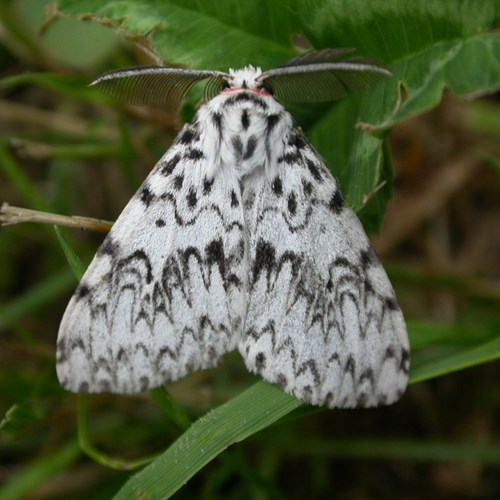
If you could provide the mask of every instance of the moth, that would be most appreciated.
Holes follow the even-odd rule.
[[[62,385],[69,391],[127,393],[144,391],[175,380],[197,370],[215,366],[225,353],[238,348],[248,369],[308,404],[345,408],[378,406],[395,402],[406,389],[409,367],[409,346],[404,319],[387,276],[354,212],[347,207],[335,179],[279,100],[315,102],[328,101],[368,88],[391,74],[378,61],[349,56],[349,49],[329,49],[298,56],[279,68],[266,71],[250,66],[229,73],[164,67],[131,68],[102,75],[92,85],[132,103],[176,106],[196,82],[206,79],[205,98],[192,123],[185,125],[116,221],[87,270],[68,305],[60,326],[57,344],[57,374]]]

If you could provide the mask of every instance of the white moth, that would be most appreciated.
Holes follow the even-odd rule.
[[[280,68],[264,72],[251,66],[227,73],[158,67],[123,70],[102,75],[94,84],[105,91],[132,102],[175,105],[198,80],[209,79],[206,89],[207,102],[200,108],[192,123],[184,126],[170,149],[166,152],[119,217],[83,277],[63,316],[57,344],[57,374],[62,385],[70,391],[132,393],[160,386],[196,370],[215,366],[226,352],[238,348],[249,370],[309,404],[337,407],[367,407],[392,403],[402,395],[408,382],[409,348],[404,319],[389,281],[354,212],[345,206],[336,181],[289,114],[273,96],[292,101],[327,101],[361,90],[386,77],[390,72],[373,60],[345,57],[348,49],[316,51],[294,59]]]

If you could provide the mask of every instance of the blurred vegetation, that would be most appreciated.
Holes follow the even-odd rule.
[[[87,265],[103,235],[39,225],[25,224],[0,228],[0,486],[0,498],[109,498],[121,489],[123,499],[137,490],[174,491],[204,466],[176,495],[180,498],[493,498],[500,495],[499,378],[498,358],[500,354],[499,109],[500,68],[499,3],[452,0],[419,3],[407,1],[276,1],[240,2],[142,1],[59,1],[59,10],[70,17],[43,14],[48,2],[37,0],[1,1],[0,10],[0,202],[49,212],[114,220],[171,141],[183,120],[164,110],[113,106],[85,85],[101,72],[120,67],[155,63],[152,53],[169,63],[224,70],[250,63],[271,68],[311,43],[315,48],[349,46],[385,61],[396,76],[366,96],[327,106],[294,106],[289,108],[341,181],[344,192],[369,229],[384,225],[372,240],[387,269],[408,322],[412,347],[412,387],[395,406],[371,410],[331,411],[307,407],[247,373],[238,354],[229,354],[219,368],[191,375],[164,390],[129,397],[104,395],[79,398],[60,389],[55,374],[55,344],[59,320],[77,281],[64,255],[76,255]],[[170,448],[167,453],[128,482],[134,462]],[[182,118],[190,117],[199,94],[193,93]],[[100,24],[76,19],[89,14]],[[358,122],[370,123],[363,131],[355,128]]]

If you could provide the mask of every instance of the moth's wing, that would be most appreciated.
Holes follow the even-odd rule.
[[[288,141],[288,149],[276,166],[276,175],[269,179],[264,174],[251,176],[245,183],[243,199],[247,226],[251,235],[249,250],[250,265],[248,310],[239,348],[248,368],[308,403],[332,407],[367,407],[392,403],[401,396],[406,387],[409,367],[409,348],[405,323],[390,283],[357,217],[351,209],[343,207],[343,199],[335,180],[311,147],[301,136],[299,131],[294,131]]]
[[[60,326],[57,348],[57,374],[62,385],[72,391],[130,393],[145,390],[179,378],[195,370],[214,366],[223,354],[235,348],[237,340],[235,336],[242,323],[246,274],[244,270],[245,248],[243,241],[243,220],[241,206],[237,205],[239,194],[238,182],[229,172],[213,174],[216,169],[207,164],[205,153],[199,146],[199,134],[194,126],[186,126],[179,136],[176,143],[162,158],[118,219],[90,265],[68,306]]]

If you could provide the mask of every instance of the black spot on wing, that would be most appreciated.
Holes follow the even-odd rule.
[[[150,189],[147,185],[142,188],[142,189],[140,193],[140,198],[141,202],[145,204],[147,208],[154,199],[154,195],[151,191]]]
[[[366,269],[374,265],[378,265],[378,260],[375,251],[371,245],[366,249],[361,251],[360,254],[361,263],[362,263],[364,269]]]
[[[388,297],[385,299],[384,306],[385,308],[392,311],[396,311],[399,310],[399,305],[395,297]]]
[[[164,227],[166,224],[164,220],[162,219],[158,219],[155,221],[155,225],[158,227]]]
[[[308,145],[306,140],[300,131],[301,130],[294,130],[289,139],[288,144],[295,147],[300,150],[304,148]]]
[[[189,144],[197,139],[197,130],[192,126],[187,126],[182,130],[177,138],[177,143],[182,144]]]
[[[198,199],[196,193],[196,189],[195,191],[194,187],[191,187],[186,197],[188,205],[188,206],[192,208],[196,206]]]
[[[78,301],[79,300],[82,299],[90,293],[90,289],[85,283],[81,282],[80,283],[77,287],[75,292],[74,295]]]
[[[287,164],[293,164],[297,162],[300,158],[300,154],[298,150],[293,150],[295,151],[288,152],[286,153],[282,156],[277,159],[278,163],[282,163],[283,162]]]
[[[363,372],[359,378],[359,384],[363,383],[366,379],[369,383],[372,387],[375,385],[375,380],[372,368],[368,368],[363,371]]]
[[[337,189],[332,195],[329,201],[328,206],[332,211],[336,213],[342,210],[344,203],[344,199],[342,193]]]
[[[297,371],[297,375],[301,375],[307,372],[311,373],[317,386],[319,386],[321,378],[315,362],[315,361],[311,359],[303,363]]]
[[[197,148],[192,148],[186,153],[185,157],[188,159],[196,161],[201,159],[205,157],[204,156],[203,151]]]
[[[321,182],[323,179],[319,168],[318,165],[309,158],[306,158],[306,165],[316,181]]]
[[[140,391],[143,392],[147,390],[150,386],[149,378],[146,376],[142,376],[140,379]]]
[[[260,352],[256,355],[255,360],[255,364],[258,371],[262,371],[266,366],[266,357],[264,353],[262,352]]]
[[[162,166],[160,170],[160,174],[167,176],[171,174],[179,162],[181,158],[180,154],[176,154],[175,156],[165,162]]]
[[[205,178],[203,182],[203,193],[204,195],[208,195],[210,192],[212,188],[214,182],[214,178]]]
[[[302,179],[302,181],[303,191],[306,196],[310,196],[313,193],[314,189],[312,183],[306,180],[307,179]]]
[[[89,392],[89,383],[85,381],[81,383],[78,389],[78,392],[85,393]]]
[[[206,261],[209,266],[213,264],[217,264],[221,277],[225,277],[225,261],[224,248],[222,240],[220,238],[216,240],[212,240],[205,248]]]
[[[174,187],[178,190],[180,190],[182,187],[184,180],[184,176],[182,175],[178,175],[174,177]]]
[[[408,374],[409,372],[410,358],[410,354],[408,350],[402,347],[401,352],[401,359],[400,363],[399,368],[403,373]]]
[[[309,404],[311,404],[312,400],[313,388],[309,385],[307,385],[301,388],[301,399],[305,402]]]
[[[268,276],[272,270],[276,264],[276,251],[273,245],[266,241],[262,239],[260,239],[257,244],[255,255],[255,259],[253,264],[252,273],[252,281],[253,283],[257,282],[262,271],[266,269]]]
[[[101,246],[99,248],[97,254],[101,256],[105,255],[109,255],[111,257],[115,257],[117,254],[120,248],[119,244],[109,235],[108,235]]]

